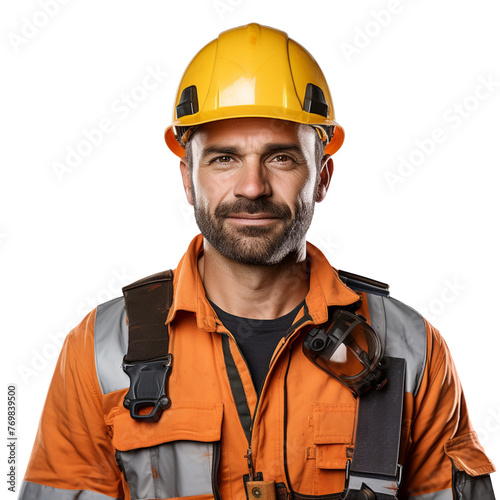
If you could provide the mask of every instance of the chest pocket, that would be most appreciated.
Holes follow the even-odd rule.
[[[353,446],[353,437],[355,430],[356,405],[325,403],[316,403],[313,407],[313,421],[316,467],[321,470],[336,469],[345,469],[347,458],[348,460],[349,451]]]
[[[112,442],[116,450],[116,460],[130,489],[131,500],[168,499],[188,498],[194,500],[207,500],[219,497],[217,479],[220,456],[220,444],[223,409],[222,403],[200,403],[185,405],[179,404],[163,412],[162,416],[158,422],[138,422],[132,419],[128,413],[123,413],[114,418]]]

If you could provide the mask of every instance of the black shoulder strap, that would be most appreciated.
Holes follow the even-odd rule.
[[[405,367],[405,360],[386,356],[384,360],[384,371],[387,383],[378,390],[373,388],[359,397],[358,419],[356,429],[356,441],[352,462],[348,461],[346,473],[346,486],[342,496],[344,500],[375,499],[380,500],[395,499],[401,478],[402,467],[398,464],[404,395]],[[341,280],[352,289],[389,297],[389,285],[385,283],[339,269],[338,273]]]
[[[405,373],[405,360],[400,358],[384,357],[386,383],[380,390],[372,389],[361,395],[359,399],[358,419],[356,429],[356,439],[352,462],[348,462],[346,474],[346,487],[342,498],[347,500],[368,499],[386,500],[395,499],[401,479],[402,468],[398,463],[401,431]]]
[[[349,287],[353,289],[358,291],[362,291],[384,296],[389,296],[389,285],[385,283],[376,280],[352,273],[346,271],[338,270],[338,274],[340,279]]]
[[[129,334],[128,349],[124,359],[126,363],[156,359],[168,354],[169,335],[166,320],[173,298],[173,271],[168,270],[144,278],[124,287],[123,291],[128,319]]]
[[[169,335],[166,321],[173,299],[173,272],[169,270],[146,277],[123,288],[129,331],[128,349],[123,361],[122,368],[130,379],[130,388],[124,400],[124,406],[130,410],[131,417],[137,420],[154,421],[158,420],[162,411],[170,406],[170,401],[167,395],[167,380],[171,370],[172,356],[169,352]]]

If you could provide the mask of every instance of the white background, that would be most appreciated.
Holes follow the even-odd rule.
[[[9,382],[18,385],[18,482],[24,473],[62,337],[98,303],[118,295],[120,287],[147,274],[174,267],[197,229],[183,194],[177,160],[163,143],[163,132],[171,119],[173,100],[182,72],[194,54],[223,30],[254,21],[280,28],[311,51],[324,70],[334,99],[337,119],[346,129],[346,142],[335,158],[336,170],[328,198],[319,206],[308,238],[323,250],[334,266],[391,283],[392,295],[422,311],[442,332],[453,354],[463,384],[473,422],[490,457],[500,465],[500,404],[498,362],[499,245],[498,218],[500,89],[498,3],[492,0],[477,0],[473,3],[454,0],[378,0],[373,2],[234,0],[173,2],[164,0],[130,1],[27,0],[2,4],[0,50],[2,63],[1,94],[0,258],[3,404]],[[70,148],[85,151],[86,156],[69,170],[56,173],[55,164],[64,164]],[[86,135],[104,123],[108,126],[99,143],[85,148]],[[388,171],[401,177],[392,188],[387,178]],[[147,79],[149,89],[141,88],[148,72],[155,72],[157,80]],[[2,432],[6,432],[5,414],[2,410]],[[402,169],[404,159],[414,164]],[[499,492],[500,480],[493,476]]]

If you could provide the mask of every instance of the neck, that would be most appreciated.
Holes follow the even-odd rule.
[[[303,250],[298,254],[290,255],[278,264],[265,266],[243,264],[230,260],[222,255],[204,239],[204,251],[198,262],[198,269],[208,298],[224,311],[239,317],[258,319],[274,319],[288,313],[304,300],[309,288],[309,274],[306,261],[305,242]]]

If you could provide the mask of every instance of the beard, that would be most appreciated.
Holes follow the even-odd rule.
[[[254,265],[272,265],[280,263],[289,256],[298,255],[303,247],[303,241],[311,223],[314,212],[314,201],[307,203],[297,201],[294,207],[294,215],[288,206],[284,203],[273,202],[266,198],[259,198],[255,200],[240,198],[233,202],[220,203],[211,215],[205,207],[198,206],[195,195],[194,211],[197,224],[202,234],[217,251],[227,258],[239,263]],[[262,213],[271,214],[278,221],[265,226],[236,226],[227,222],[230,214],[244,213],[251,214]]]

